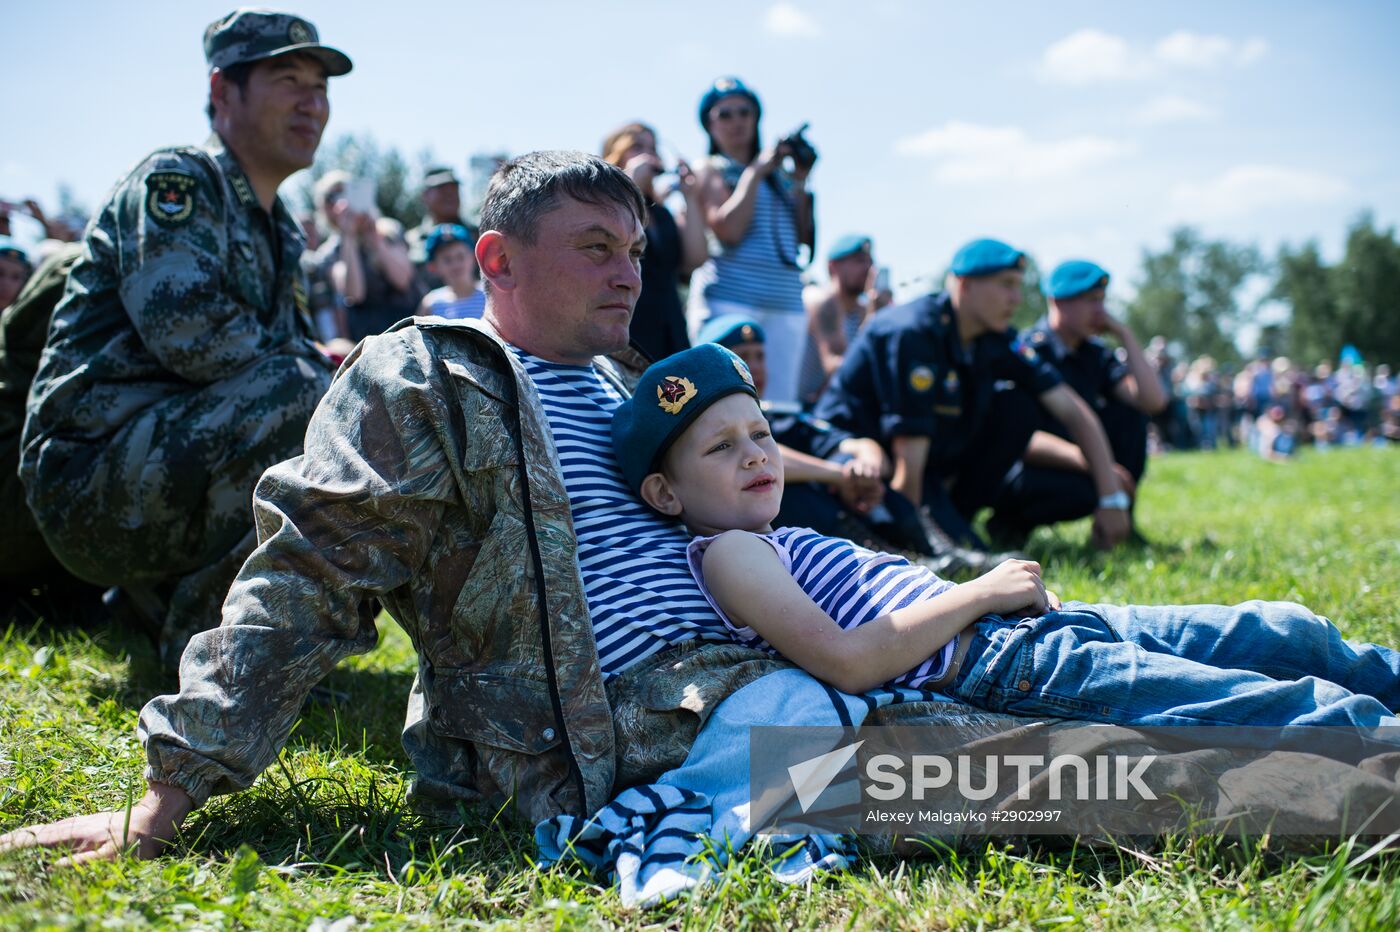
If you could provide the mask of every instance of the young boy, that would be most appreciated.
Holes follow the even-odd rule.
[[[451,319],[481,318],[485,307],[485,294],[481,288],[470,235],[466,228],[459,224],[441,224],[433,229],[425,240],[428,270],[447,284],[426,293],[417,312],[419,316],[433,315]]]
[[[1065,605],[1045,589],[1037,563],[1010,559],[972,582],[953,586],[921,567],[804,529],[770,527],[782,496],[782,466],[747,369],[733,352],[708,343],[664,359],[645,370],[633,396],[615,413],[611,435],[625,479],[653,509],[682,520],[697,537],[688,550],[693,574],[739,641],[776,651],[842,691],[857,694],[886,683],[936,689],[988,710],[1138,725],[1346,725],[1364,727],[1400,724],[1391,711],[1400,703],[1400,655],[1390,649],[1344,641],[1336,628],[1297,604],[1256,602],[1234,607]]]

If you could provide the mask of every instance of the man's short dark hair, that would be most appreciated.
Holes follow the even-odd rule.
[[[493,175],[486,194],[480,218],[480,227],[483,231],[494,230],[531,244],[535,242],[540,218],[556,208],[563,197],[596,206],[615,206],[628,210],[644,225],[647,214],[644,197],[632,179],[620,169],[595,156],[576,151],[537,151],[509,160]]]
[[[258,63],[252,60],[251,62],[239,62],[231,65],[221,71],[224,80],[231,82],[238,87],[240,94],[244,96],[253,68]],[[215,113],[211,91],[211,95],[206,104],[206,114],[212,125]]]

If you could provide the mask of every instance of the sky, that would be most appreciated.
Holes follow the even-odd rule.
[[[1067,258],[1090,258],[1110,269],[1114,300],[1131,297],[1144,249],[1162,249],[1176,224],[1274,252],[1279,244],[1317,239],[1328,259],[1339,256],[1347,224],[1367,209],[1386,227],[1400,222],[1400,4],[1389,2],[1019,2],[954,3],[901,0],[758,2],[382,2],[301,0],[291,7],[355,60],[354,73],[331,81],[332,114],[326,137],[367,132],[411,157],[427,149],[464,172],[471,153],[556,148],[596,149],[610,128],[637,118],[656,126],[668,152],[698,159],[706,150],[695,109],[707,85],[719,75],[739,75],[763,100],[762,134],[770,140],[805,122],[821,156],[809,186],[817,195],[818,253],[846,231],[868,233],[901,298],[929,289],[959,245],[974,237],[994,235],[1030,252],[1044,269]],[[126,170],[157,146],[201,141],[207,134],[202,28],[230,9],[223,2],[68,2],[11,6],[0,42],[1,198],[55,204],[59,182],[93,208]]]

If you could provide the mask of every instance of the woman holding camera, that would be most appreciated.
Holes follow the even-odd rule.
[[[715,80],[700,102],[699,118],[710,140],[710,157],[699,171],[700,197],[707,226],[713,238],[710,257],[696,273],[691,282],[689,321],[692,334],[710,317],[738,313],[757,320],[767,332],[768,400],[795,402],[799,359],[807,335],[798,248],[813,243],[813,197],[806,189],[807,178],[817,155],[798,134],[762,149],[757,128],[762,109],[756,94],[735,77]],[[794,162],[791,173],[782,164],[790,156]]]

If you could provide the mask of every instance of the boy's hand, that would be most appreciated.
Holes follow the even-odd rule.
[[[973,587],[981,594],[983,612],[1005,615],[1021,612],[1031,615],[1039,615],[1052,608],[1058,608],[1059,600],[1046,590],[1041,575],[1041,566],[1033,561],[1011,559],[1005,561],[984,575],[964,585]]]

